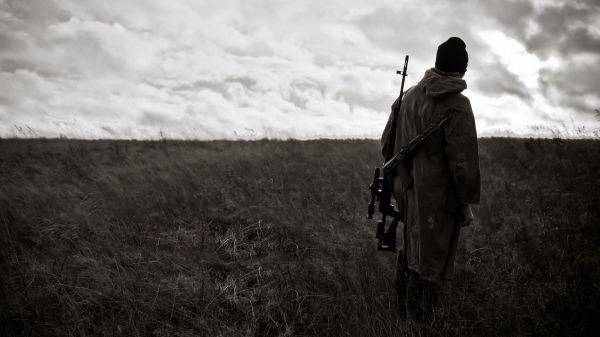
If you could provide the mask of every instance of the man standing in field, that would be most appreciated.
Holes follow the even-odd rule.
[[[460,93],[468,87],[462,78],[467,69],[468,57],[465,44],[460,38],[452,37],[438,47],[435,67],[428,70],[417,85],[407,90],[400,108],[397,125],[391,125],[393,116],[389,119],[382,136],[382,143],[395,142],[395,149],[399,149],[448,112],[452,119],[426,139],[406,166],[413,180],[409,185],[400,181],[399,174],[394,179],[394,195],[397,200],[405,200],[406,250],[399,255],[397,288],[401,310],[405,309],[408,316],[421,321],[427,321],[433,318],[433,307],[437,300],[437,294],[442,281],[453,279],[454,263],[460,227],[468,225],[473,219],[470,205],[478,203],[480,195],[480,178],[477,137],[474,117],[469,99]],[[393,126],[396,130],[396,140],[387,139]]]

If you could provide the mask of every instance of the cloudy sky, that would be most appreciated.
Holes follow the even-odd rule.
[[[284,0],[168,0],[0,0],[0,136],[26,136],[102,138],[248,138],[379,137],[389,113],[389,107],[399,92],[400,78],[395,72],[402,64],[405,53],[410,55],[408,86],[416,84],[428,68],[433,67],[437,45],[451,36],[459,36],[466,42],[470,58],[465,94],[471,99],[480,135],[503,134],[549,136],[558,133],[569,136],[599,135],[600,121],[600,4],[599,0],[523,0],[501,1],[454,0],[418,1],[386,0],[357,1],[353,0],[288,1]]]

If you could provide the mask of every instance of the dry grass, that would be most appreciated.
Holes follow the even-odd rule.
[[[406,322],[396,314],[393,290],[394,256],[375,252],[374,226],[364,220],[373,165],[380,161],[375,141],[143,142],[114,141],[16,140],[0,140],[0,334],[40,336],[109,335],[136,336],[416,336],[425,332],[413,322]],[[456,281],[445,287],[439,313],[439,335],[598,335],[595,319],[600,316],[598,204],[600,147],[598,141],[486,139],[480,140],[484,195],[477,212],[479,221],[462,233]]]

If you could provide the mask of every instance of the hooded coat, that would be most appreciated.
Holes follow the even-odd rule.
[[[480,196],[480,178],[477,137],[474,118],[469,99],[460,93],[466,88],[466,83],[458,73],[446,73],[433,68],[426,71],[422,80],[405,93],[399,113],[397,126],[392,125],[393,112],[390,117],[382,135],[382,147],[393,140],[396,151],[420,134],[432,123],[438,120],[445,112],[449,112],[451,117],[450,121],[424,141],[407,165],[408,170],[413,179],[412,187],[407,190],[402,189],[398,179],[394,179],[394,194],[397,200],[406,200],[407,250],[408,268],[420,274],[421,279],[437,282],[452,279],[454,271],[454,262],[459,234],[462,204],[478,204]],[[388,139],[392,127],[396,127],[396,140]],[[394,104],[399,104],[398,99]]]

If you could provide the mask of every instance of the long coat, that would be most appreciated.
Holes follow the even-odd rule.
[[[439,119],[444,112],[449,111],[451,118],[449,122],[430,136],[420,147],[407,167],[414,180],[412,187],[406,191],[402,190],[398,181],[394,180],[396,200],[406,199],[407,251],[408,267],[420,274],[422,279],[438,282],[445,280],[452,279],[454,271],[454,261],[460,229],[461,206],[465,204],[475,204],[479,202],[480,192],[480,178],[477,137],[474,118],[469,99],[460,93],[466,88],[466,82],[456,73],[445,73],[433,68],[426,71],[422,80],[415,86],[409,89],[404,96],[398,118],[395,143],[396,151],[416,136],[420,134],[433,122]],[[389,119],[382,136],[382,145],[389,144],[388,136],[392,127],[392,114]]]

